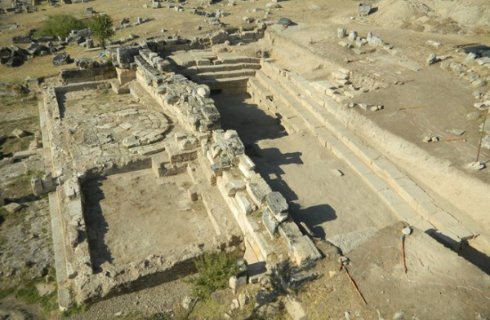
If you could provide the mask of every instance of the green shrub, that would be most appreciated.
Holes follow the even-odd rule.
[[[215,290],[226,288],[228,285],[229,278],[237,273],[238,270],[235,256],[222,252],[221,253],[205,254],[194,261],[195,266],[198,272],[198,275],[189,281],[192,285],[192,291],[195,296],[201,299],[207,299]]]
[[[50,35],[64,37],[68,36],[71,30],[82,29],[86,27],[85,23],[82,21],[77,19],[73,16],[64,14],[59,14],[57,15],[49,16],[47,20],[44,23],[42,27],[39,32],[39,35]]]
[[[98,15],[91,18],[88,24],[93,34],[94,38],[100,41],[103,48],[105,45],[105,41],[114,35],[113,24],[112,18],[105,14],[101,15]]]

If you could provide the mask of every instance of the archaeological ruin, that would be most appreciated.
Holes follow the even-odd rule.
[[[490,121],[490,49],[472,43],[463,45],[448,36],[439,42],[433,34],[419,36],[420,26],[436,28],[423,18],[407,15],[404,26],[416,34],[390,31],[385,20],[406,8],[400,4],[390,12],[383,1],[365,1],[354,6],[355,16],[341,16],[324,25],[318,4],[306,4],[315,24],[301,21],[290,1],[270,1],[259,10],[247,1],[209,1],[198,7],[185,2],[152,0],[139,5],[148,11],[187,14],[207,22],[194,28],[196,36],[184,36],[188,26],[171,33],[161,28],[159,36],[136,36],[128,31],[158,22],[158,16],[124,18],[113,29],[125,38],[96,47],[91,29],[72,30],[64,39],[42,38],[38,34],[16,35],[13,44],[29,44],[28,50],[13,46],[0,48],[3,69],[34,64],[50,53],[49,63],[56,67],[56,74],[29,80],[25,88],[37,93],[36,132],[15,129],[9,137],[0,134],[0,147],[33,135],[27,150],[0,153],[0,173],[8,179],[22,177],[32,191],[25,197],[11,192],[15,183],[0,183],[0,204],[9,220],[28,209],[30,201],[45,201],[54,271],[40,270],[35,281],[52,276],[56,280],[47,296],[55,294],[56,308],[68,315],[82,306],[95,306],[92,313],[74,315],[72,319],[133,317],[143,292],[162,286],[180,301],[171,307],[172,320],[178,310],[189,319],[203,319],[191,313],[197,309],[205,319],[216,319],[198,303],[227,304],[219,319],[322,319],[332,318],[359,319],[438,319],[489,319],[490,291]],[[215,289],[208,302],[183,284],[200,273],[197,261],[212,254],[223,253],[236,257],[238,273],[228,278],[226,288]],[[247,5],[242,28],[223,23],[228,9]],[[0,14],[34,14],[39,3],[16,1]],[[89,16],[97,16],[97,2],[71,1]],[[293,18],[266,19],[285,6]],[[246,306],[251,306],[248,317],[237,316]],[[13,277],[17,271],[12,268],[0,274]],[[67,1],[48,5],[65,9]],[[99,53],[99,59],[86,58],[93,52]],[[437,17],[430,10],[423,17]],[[11,167],[24,174],[10,174]],[[373,16],[377,24],[367,24]],[[198,33],[202,28],[213,32]]]

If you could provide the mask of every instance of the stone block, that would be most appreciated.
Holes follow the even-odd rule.
[[[116,68],[117,77],[120,85],[123,85],[131,81],[136,79],[136,75],[135,71],[130,69],[126,69]]]
[[[278,231],[281,236],[288,241],[291,239],[297,238],[302,236],[303,235],[298,226],[294,221],[284,221],[284,222],[280,224]]]
[[[232,289],[234,294],[236,294],[236,293],[239,289],[247,284],[247,277],[245,276],[235,277],[237,276],[233,276],[229,278],[229,285],[230,289]]]
[[[284,221],[288,216],[287,209],[288,211],[288,205],[286,200],[282,195],[281,193],[275,191],[268,193],[265,197],[265,203],[269,209],[276,219],[280,222]]]
[[[241,191],[240,191],[235,194],[235,199],[241,212],[241,213],[246,215],[251,213],[255,210],[255,206],[254,205],[245,192]]]
[[[230,197],[234,197],[236,193],[240,191],[245,190],[246,186],[245,182],[241,180],[235,179],[226,182],[224,186],[224,187],[228,196]]]
[[[32,177],[31,180],[31,187],[32,191],[35,196],[39,196],[43,194],[43,188],[42,181],[40,178],[36,177]]]
[[[176,146],[174,145],[170,145],[166,150],[171,163],[173,164],[175,163],[191,161],[197,159],[197,150],[181,150]]]
[[[287,312],[290,316],[292,320],[305,320],[307,319],[306,314],[300,302],[293,298],[289,296],[288,296],[285,301],[285,307]]]
[[[289,251],[291,259],[298,265],[301,265],[306,262],[310,260],[316,260],[321,258],[321,255],[316,247],[308,236],[304,236],[293,239],[289,243]]]
[[[22,209],[22,205],[21,205],[17,203],[13,202],[6,205],[3,206],[3,207],[7,212],[11,214],[16,212]]]
[[[253,173],[255,168],[255,164],[247,155],[243,154],[238,157],[239,162],[238,167],[239,169],[245,177],[250,177]]]
[[[266,182],[265,180],[264,180],[257,174],[247,183],[246,188],[248,194],[258,207],[259,206],[260,206],[264,200],[265,196],[271,192],[272,191],[270,187]]]
[[[274,217],[274,216],[268,208],[265,208],[262,214],[262,222],[265,228],[268,232],[272,239],[274,236],[280,223]]]
[[[77,181],[73,179],[70,179],[66,181],[63,186],[66,197],[71,200],[76,198],[78,196],[80,189],[79,191],[79,186]]]
[[[28,132],[21,129],[15,128],[17,129],[14,129],[11,133],[11,135],[17,138],[21,138],[27,136],[29,133]]]
[[[156,177],[160,177],[164,175],[165,167],[165,165],[169,163],[170,162],[168,156],[164,153],[160,153],[160,154],[152,156],[151,159],[152,169]]]

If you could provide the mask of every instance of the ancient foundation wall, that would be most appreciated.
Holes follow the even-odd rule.
[[[117,77],[116,71],[114,66],[110,65],[106,65],[87,69],[72,69],[64,70],[60,72],[60,76],[62,80],[65,84],[84,82],[105,80]]]
[[[207,171],[210,184],[217,186],[243,232],[251,244],[257,256],[266,261],[272,262],[280,256],[282,252],[289,255],[293,261],[299,264],[320,258],[320,254],[309,237],[302,234],[298,227],[289,216],[287,202],[281,194],[272,190],[259,174],[254,171],[255,165],[252,160],[245,155],[243,144],[235,131],[231,130],[225,131],[206,126],[193,126],[189,124],[196,122],[196,117],[208,118],[202,108],[209,99],[213,105],[213,115],[215,111],[214,103],[208,97],[209,91],[205,86],[196,84],[184,78],[179,80],[179,84],[187,84],[179,94],[179,99],[175,99],[177,86],[163,76],[155,76],[159,73],[149,62],[145,63],[136,59],[139,63],[136,78],[140,85],[165,109],[172,109],[178,120],[200,136],[201,148],[207,160],[202,166]],[[201,108],[201,113],[188,112]],[[202,132],[208,133],[203,137]]]

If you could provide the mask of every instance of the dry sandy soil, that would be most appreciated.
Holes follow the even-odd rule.
[[[339,271],[340,262],[332,255],[316,268],[324,273],[323,279],[310,284],[306,289],[299,293],[299,298],[304,301],[309,319],[393,319],[488,319],[490,315],[490,279],[487,275],[475,272],[475,267],[454,253],[449,251],[425,234],[417,230],[405,238],[405,258],[408,272],[404,272],[401,244],[403,223],[398,223],[381,230],[347,255],[350,260],[347,268],[367,303],[366,306],[344,270]],[[319,244],[327,253],[332,251],[329,247]]]
[[[436,0],[411,1],[385,0],[374,2],[378,11],[366,18],[356,18],[358,1],[330,0],[280,1],[282,8],[271,10],[270,21],[286,16],[297,22],[297,26],[282,30],[282,34],[320,58],[310,59],[285,50],[280,54],[274,52],[278,62],[312,80],[328,77],[333,68],[323,57],[336,64],[347,64],[348,68],[360,74],[372,76],[387,87],[355,98],[357,102],[380,103],[386,107],[382,112],[364,114],[379,125],[411,142],[442,161],[450,161],[460,169],[475,157],[482,114],[468,121],[466,115],[474,111],[473,88],[466,82],[435,66],[425,66],[425,60],[430,52],[462,58],[455,50],[457,46],[469,43],[489,44],[490,4],[485,0],[450,1]],[[339,272],[335,253],[318,265],[318,270],[326,274],[298,295],[312,319],[390,319],[402,312],[405,319],[490,319],[488,276],[482,275],[470,264],[417,230],[406,241],[408,274],[404,274],[400,262],[400,224],[385,229],[348,254],[352,262],[348,267],[369,305],[363,305],[344,272]],[[287,135],[277,119],[265,113],[244,96],[215,95],[215,99],[223,119],[223,127],[237,129],[261,173],[274,188],[284,193],[290,204],[295,219],[308,225],[317,237],[326,239],[344,233],[382,228],[395,222],[393,215],[347,166],[325,150],[320,150],[308,132]],[[106,223],[108,242],[114,257],[124,263],[126,254],[145,256],[145,252],[132,245],[141,239],[120,238],[128,226],[145,229],[144,235],[165,244],[169,235],[154,227],[165,217],[159,211],[184,218],[175,220],[175,232],[185,237],[182,241],[195,240],[193,234],[182,233],[187,213],[203,210],[178,201],[181,196],[176,187],[173,199],[160,198],[156,185],[151,185],[144,195],[128,193],[133,197],[121,204],[116,200],[121,191],[132,187],[125,177],[101,181],[100,191],[105,195],[92,205],[101,207]],[[145,0],[118,1],[110,0],[97,0],[86,3],[62,6],[53,8],[43,4],[35,14],[0,15],[0,24],[18,23],[19,28],[0,32],[0,46],[10,45],[12,36],[26,34],[30,29],[39,28],[46,16],[61,13],[69,13],[81,18],[88,18],[84,10],[89,7],[112,16],[116,24],[126,16],[133,22],[139,17],[153,18],[149,22],[116,32],[115,40],[133,34],[143,37],[178,34],[184,37],[203,35],[218,28],[205,23],[204,18],[190,13],[164,9],[144,9]],[[76,319],[107,319],[121,311],[130,318],[131,309],[146,315],[176,307],[189,289],[185,283],[175,282],[95,304],[87,313],[78,315]],[[370,30],[401,51],[396,57],[384,53],[356,55],[337,45],[336,30],[340,26],[365,34]],[[29,76],[49,76],[72,66],[52,67],[51,56],[33,58],[17,69],[0,66],[0,81],[22,81]],[[226,1],[210,6],[207,11],[222,9],[231,14],[221,19],[224,23],[235,26],[244,25],[243,17],[263,18],[266,0],[238,1],[235,7],[226,6]],[[65,50],[74,57],[96,57],[100,51],[87,51],[77,46],[70,46]],[[149,219],[134,218],[134,211],[142,195],[152,205],[139,213]],[[458,197],[459,206],[477,206],[478,210],[490,212],[490,202],[474,204]],[[476,173],[465,172],[489,186],[490,173],[489,169]],[[423,186],[434,175],[417,167],[418,182]],[[437,144],[422,144],[422,137],[432,134],[440,136],[443,140]],[[454,139],[448,132],[451,128],[465,130],[464,140]],[[144,174],[130,179],[136,189],[146,185]],[[1,124],[2,130],[10,126],[9,119],[16,111],[9,110]],[[440,41],[442,45],[439,49],[427,47],[426,40]],[[196,227],[206,234],[210,232],[210,227],[195,221]],[[490,151],[484,150],[481,157],[489,166]],[[439,200],[451,210],[463,214],[444,199]],[[30,106],[25,118],[31,124],[33,115]],[[190,0],[187,7],[197,6],[198,0]],[[346,175],[339,177],[334,173],[338,168]],[[319,242],[325,253],[332,249]],[[394,85],[395,80],[405,82],[403,86]],[[420,71],[413,71],[414,66],[420,66]]]
[[[91,243],[93,264],[97,268],[106,261],[120,266],[135,261],[141,261],[152,254],[161,255],[176,254],[192,244],[202,244],[216,235],[201,202],[191,202],[188,196],[186,187],[191,185],[190,177],[185,173],[176,176],[163,178],[156,181],[153,171],[148,169],[112,175],[102,179],[89,180],[83,187],[86,201],[85,217],[89,231],[94,236]]]

